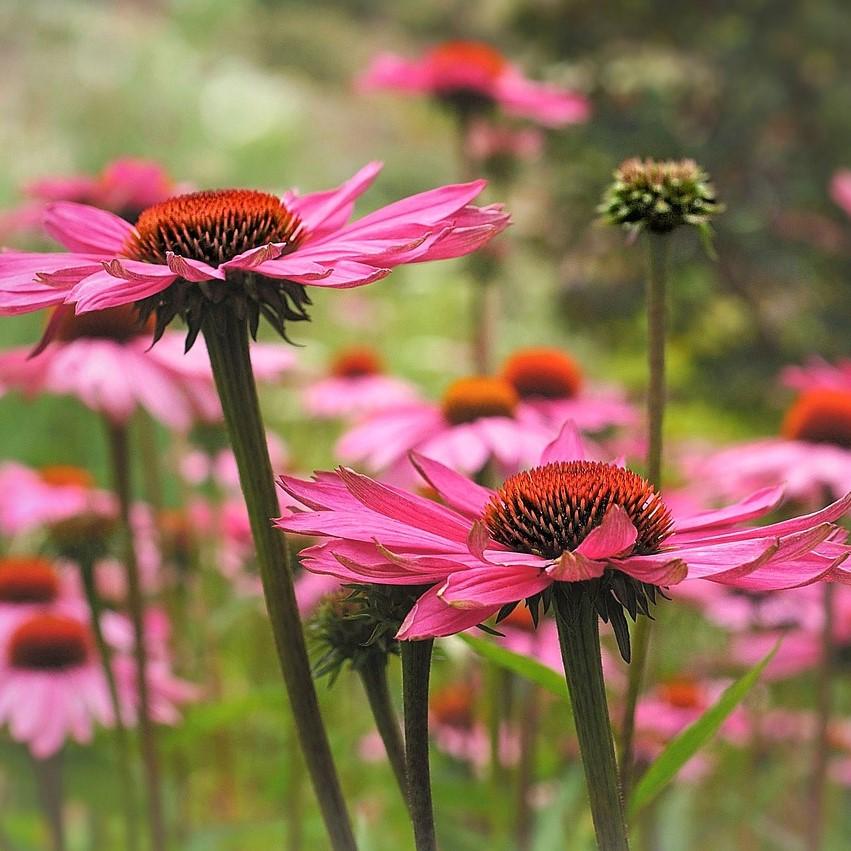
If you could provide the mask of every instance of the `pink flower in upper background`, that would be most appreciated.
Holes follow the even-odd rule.
[[[847,169],[840,169],[834,173],[830,185],[830,194],[835,203],[843,209],[847,214],[851,216],[851,170]]]
[[[511,476],[496,490],[485,488],[434,460],[414,454],[416,468],[445,505],[344,469],[307,482],[283,476],[280,486],[306,508],[288,511],[275,523],[285,531],[322,537],[326,540],[301,552],[302,564],[311,571],[333,575],[347,582],[431,586],[414,605],[397,636],[404,640],[447,635],[473,627],[496,614],[504,606],[566,590],[575,583],[593,583],[621,642],[626,623],[619,601],[632,598],[645,608],[654,600],[657,589],[683,581],[686,577],[757,590],[788,588],[824,580],[849,581],[849,574],[840,567],[850,550],[843,544],[846,534],[832,523],[848,511],[851,495],[818,512],[758,528],[743,525],[774,510],[782,494],[778,488],[759,491],[737,504],[687,517],[675,517],[649,483],[631,471],[613,464],[586,461],[575,429],[565,428],[559,438],[546,448],[536,468]]]
[[[419,395],[411,383],[385,373],[382,361],[377,353],[365,346],[339,351],[331,364],[329,375],[310,384],[303,392],[303,401],[306,412],[315,417],[333,419],[368,414],[414,401]]]
[[[590,113],[589,101],[578,93],[549,84],[529,80],[497,50],[487,44],[471,41],[451,41],[437,45],[419,59],[409,60],[391,53],[382,53],[375,57],[366,71],[358,79],[359,88],[364,91],[385,89],[420,94],[427,94],[467,112],[482,110],[496,104],[508,114],[533,120],[552,128],[586,121]]]
[[[110,163],[96,176],[82,175],[44,178],[25,186],[24,193],[30,200],[16,209],[0,214],[0,240],[16,234],[40,231],[46,206],[52,201],[72,201],[108,210],[132,222],[142,210],[165,199],[174,194],[187,191],[187,187],[175,184],[160,165],[154,162],[125,156]]]
[[[189,326],[188,347],[194,341],[212,304],[226,302],[256,330],[261,313],[281,335],[286,322],[307,319],[308,298],[304,286],[343,288],[366,285],[386,276],[394,267],[408,263],[458,257],[474,251],[507,226],[510,218],[499,205],[476,207],[469,203],[484,189],[485,181],[446,186],[403,199],[349,223],[355,201],[377,177],[381,164],[370,163],[338,189],[301,196],[291,190],[282,197],[246,189],[208,191],[172,197],[142,211],[134,226],[108,211],[62,201],[49,205],[44,222],[48,233],[68,250],[57,253],[7,252],[0,254],[0,313],[15,314],[62,303],[75,303],[79,313],[136,303],[144,316],[156,315],[155,339],[177,315]]]
[[[492,460],[502,473],[512,472],[535,462],[555,431],[533,411],[522,405],[515,389],[501,378],[471,377],[458,380],[449,386],[441,402],[419,401],[377,412],[353,427],[339,441],[336,450],[340,458],[348,462],[363,464],[373,471],[389,471],[394,478],[412,479],[412,471],[407,462],[408,453],[413,450],[466,473],[477,474]]]

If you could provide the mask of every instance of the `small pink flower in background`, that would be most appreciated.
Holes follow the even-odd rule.
[[[187,482],[195,486],[210,483],[228,492],[239,493],[238,471],[232,450],[224,448],[211,455],[200,449],[192,449],[180,459],[180,473]],[[283,440],[275,434],[269,432],[266,436],[268,449],[273,469],[277,470],[284,469],[288,466],[290,458],[289,450]]]
[[[188,191],[186,185],[176,185],[156,162],[125,156],[109,163],[99,175],[43,178],[26,186],[23,192],[29,200],[16,209],[0,214],[0,239],[20,234],[24,235],[40,231],[46,204],[55,201],[68,201],[82,203],[110,211],[128,220],[134,220],[143,209],[178,193]]]
[[[303,402],[305,411],[314,417],[332,419],[359,416],[402,405],[416,400],[418,396],[416,389],[411,383],[385,373],[383,362],[376,352],[366,346],[339,351],[331,364],[329,375],[310,384],[303,392]]]
[[[366,285],[386,276],[392,268],[403,264],[458,257],[474,251],[506,227],[510,218],[498,204],[478,208],[470,203],[484,189],[485,181],[446,186],[403,199],[349,223],[355,201],[375,179],[382,165],[372,162],[336,190],[303,195],[290,191],[281,196],[237,188],[176,196],[143,210],[134,226],[112,213],[79,203],[57,202],[48,206],[44,227],[67,251],[55,253],[7,252],[0,254],[0,312],[13,315],[63,303],[75,303],[78,312],[96,311],[156,298],[159,311],[167,299],[174,310],[188,299],[203,298],[205,281],[223,285],[228,275],[250,273],[254,282],[252,294],[240,287],[239,296],[276,313],[276,326],[301,314],[309,301],[301,287],[345,288]],[[274,297],[262,295],[266,286],[274,288]]]
[[[427,484],[436,491],[444,505],[345,469],[319,475],[311,482],[283,476],[279,485],[305,508],[289,510],[275,523],[285,531],[322,537],[324,541],[301,552],[302,564],[311,571],[333,575],[345,582],[422,585],[431,586],[414,605],[397,636],[404,640],[449,635],[482,623],[504,607],[558,588],[560,583],[634,580],[644,587],[665,587],[691,578],[755,590],[781,589],[827,580],[850,581],[841,565],[850,550],[843,544],[846,535],[832,523],[847,513],[851,495],[818,512],[761,527],[745,525],[773,511],[782,496],[779,489],[762,490],[733,505],[687,517],[674,517],[652,485],[632,472],[617,465],[586,461],[576,430],[568,427],[546,448],[536,468],[513,475],[497,490],[486,488],[430,458],[415,454],[411,458]],[[582,516],[580,525],[565,525],[561,518]],[[594,506],[580,515],[578,505]]]
[[[362,91],[389,90],[429,95],[453,105],[464,111],[478,111],[496,105],[509,115],[530,119],[549,127],[558,127],[587,121],[590,114],[589,100],[578,93],[549,84],[529,80],[497,50],[484,43],[469,41],[451,41],[437,45],[419,59],[409,60],[391,53],[383,53],[376,56],[356,83]]]
[[[849,215],[851,215],[851,170],[847,169],[841,169],[833,174],[830,185],[830,194],[835,203],[839,206]]]
[[[337,455],[346,462],[362,464],[374,471],[390,471],[392,478],[407,481],[414,479],[406,456],[413,450],[459,471],[475,475],[492,460],[503,474],[533,464],[555,432],[534,411],[523,405],[513,387],[501,378],[471,377],[458,380],[448,387],[441,402],[420,401],[378,412],[357,424],[342,436],[336,448]]]
[[[470,123],[465,140],[466,151],[471,161],[482,164],[487,173],[504,174],[511,174],[513,168],[518,162],[538,159],[544,150],[544,133],[536,127],[525,127],[519,128],[497,124],[486,119],[476,119]]]

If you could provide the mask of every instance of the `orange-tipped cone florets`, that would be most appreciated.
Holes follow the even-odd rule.
[[[488,44],[474,41],[455,40],[443,43],[433,49],[428,57],[438,79],[444,73],[449,76],[457,72],[459,67],[473,69],[485,80],[496,80],[505,72],[508,63],[504,56]]]
[[[454,425],[471,422],[481,418],[497,416],[509,417],[513,415],[519,400],[515,389],[507,382],[498,378],[478,376],[460,379],[451,384],[445,393],[442,403],[443,412],[447,421]]]
[[[433,694],[429,702],[431,715],[436,723],[460,729],[469,729],[473,726],[474,718],[474,692],[471,686],[465,683],[453,683],[445,686]]]
[[[650,483],[630,470],[603,462],[573,461],[552,463],[510,476],[485,507],[484,522],[494,539],[515,551],[532,553],[545,558],[556,558],[565,552],[575,550],[591,530],[600,525],[610,504],[624,508],[639,533],[632,552],[639,554],[655,553],[672,528],[671,514]]]
[[[90,489],[95,485],[92,475],[86,469],[70,465],[51,465],[43,467],[39,470],[39,476],[46,484],[56,487],[77,487],[83,489]]]
[[[331,372],[333,376],[341,378],[357,378],[380,374],[384,371],[382,361],[378,354],[366,346],[347,349],[339,352],[332,363]]]
[[[703,702],[702,690],[695,681],[685,678],[677,678],[661,685],[659,689],[662,699],[674,707],[682,709],[690,709],[699,708]]]
[[[87,626],[74,618],[50,613],[41,613],[28,618],[16,627],[10,637],[8,646],[9,662],[13,667],[29,669],[48,670],[61,670],[82,665],[87,661],[91,644],[90,632]]]
[[[507,359],[502,369],[502,377],[514,387],[521,398],[565,399],[575,397],[582,386],[582,373],[575,361],[558,349],[545,347],[522,349]]]
[[[782,426],[782,433],[788,439],[822,443],[830,443],[851,449],[851,393],[842,390],[822,389],[815,389],[803,393],[788,411]]]
[[[149,334],[153,326],[151,322],[142,322],[135,306],[127,305],[77,314],[63,306],[56,309],[61,312],[61,317],[50,332],[50,338],[63,342],[68,342],[80,339],[106,339],[118,342],[125,342],[139,336]]]
[[[9,556],[0,560],[0,603],[24,604],[29,603],[51,603],[57,598],[59,591],[59,580],[57,572],[48,560],[36,557]]]

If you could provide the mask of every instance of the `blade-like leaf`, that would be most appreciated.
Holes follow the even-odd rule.
[[[738,706],[758,680],[767,665],[775,655],[780,645],[779,641],[768,655],[725,690],[718,700],[697,720],[672,739],[636,785],[629,803],[630,815],[633,815],[650,802],[674,777],[681,768],[711,739],[734,709]]]
[[[490,640],[461,633],[458,637],[471,647],[477,654],[498,666],[514,673],[538,685],[559,697],[568,700],[567,686],[564,677],[549,667],[529,657],[514,652]]]

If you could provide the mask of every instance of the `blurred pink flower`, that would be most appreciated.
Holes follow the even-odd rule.
[[[443,187],[403,199],[347,224],[357,198],[369,187],[381,169],[381,163],[370,163],[336,190],[303,195],[290,190],[283,197],[237,188],[177,196],[143,210],[134,226],[114,214],[89,206],[67,202],[49,204],[45,217],[45,230],[67,250],[56,253],[7,252],[0,254],[0,312],[12,315],[62,303],[75,303],[79,313],[139,302],[175,286],[195,288],[208,281],[224,281],[229,273],[249,273],[257,279],[331,288],[347,288],[373,283],[401,264],[457,257],[474,251],[507,226],[510,219],[501,206],[475,207],[470,202],[484,189],[485,181]]]
[[[374,351],[366,347],[359,347],[338,352],[331,366],[329,375],[313,382],[303,391],[303,402],[305,410],[314,417],[332,419],[371,414],[381,410],[400,406],[418,399],[418,393],[411,383],[385,373],[381,359]]]
[[[437,45],[419,59],[409,60],[391,53],[381,53],[374,58],[368,68],[356,81],[362,92],[385,89],[418,94],[428,94],[468,110],[495,104],[502,108],[507,114],[534,120],[545,126],[556,127],[587,121],[591,111],[588,100],[578,93],[549,84],[529,80],[497,50],[484,43],[469,41],[450,41]]]
[[[840,169],[834,173],[830,185],[830,194],[835,203],[839,206],[849,215],[851,215],[851,170],[847,169]]]
[[[473,161],[494,164],[506,161],[521,160],[533,160],[541,156],[544,146],[544,135],[539,129],[530,127],[518,128],[500,125],[485,119],[479,119],[471,122],[465,142],[468,154]]]
[[[404,640],[452,634],[475,626],[496,614],[503,606],[533,597],[564,582],[572,583],[601,578],[609,570],[649,585],[665,587],[687,579],[703,579],[753,590],[783,589],[824,580],[849,580],[841,566],[849,551],[843,542],[846,535],[833,524],[851,506],[851,494],[819,512],[756,528],[743,525],[774,510],[782,495],[779,489],[764,489],[733,505],[687,517],[674,517],[650,484],[629,470],[610,464],[586,461],[576,430],[568,426],[543,452],[538,467],[512,476],[495,492],[433,460],[413,453],[412,462],[445,505],[342,468],[307,481],[282,476],[280,486],[306,508],[286,511],[276,524],[285,531],[322,537],[325,541],[301,552],[302,564],[311,571],[333,575],[346,582],[431,586],[414,605],[397,636]],[[574,515],[573,505],[592,505],[580,527],[565,526],[560,517]]]
[[[553,435],[554,429],[545,423],[536,412],[521,403],[513,386],[498,378],[472,377],[459,380],[450,385],[440,403],[418,401],[377,412],[356,425],[343,435],[335,449],[339,457],[347,462],[363,464],[373,471],[392,470],[396,476],[412,478],[406,456],[413,450],[465,473],[476,474],[492,460],[504,474],[534,463]]]

